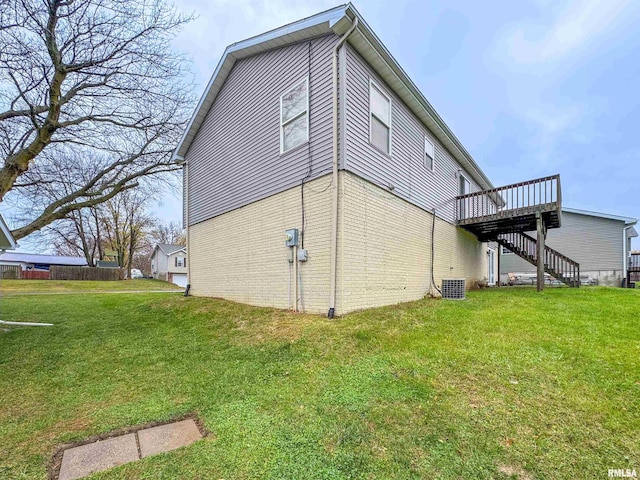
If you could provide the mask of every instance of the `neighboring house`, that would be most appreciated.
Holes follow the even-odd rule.
[[[0,215],[0,253],[1,253],[7,250],[14,250],[17,246],[17,245],[2,215]]]
[[[634,227],[638,219],[569,208],[562,208],[562,227],[548,232],[547,245],[568,255],[580,264],[580,275],[584,281],[587,277],[592,277],[598,284],[620,286],[627,273],[630,264],[631,238],[639,236]],[[508,282],[508,273],[534,273],[536,268],[518,256],[503,248],[501,249],[500,266],[501,281]]]
[[[636,282],[636,283],[640,282],[640,252],[636,251],[633,251],[630,257],[629,268],[627,280],[632,287],[631,282]]]
[[[49,271],[51,266],[87,266],[87,260],[83,257],[74,257],[36,254],[12,252],[0,253],[0,265],[15,266],[19,266],[22,270],[27,271],[33,270],[36,271]]]
[[[187,232],[191,294],[221,297],[251,304],[339,314],[359,309],[417,299],[429,294],[439,295],[443,279],[465,279],[467,289],[483,279],[494,284],[497,276],[496,244],[502,231],[521,232],[542,225],[547,228],[559,227],[560,185],[558,176],[527,182],[550,193],[525,206],[507,200],[508,194],[521,188],[522,183],[495,190],[489,179],[350,3],[227,47],[173,157],[184,162],[184,221]]]
[[[159,279],[183,287],[187,287],[187,262],[186,247],[178,245],[157,244],[151,256],[151,266],[153,278]]]
[[[109,268],[116,269],[121,268],[118,259],[118,253],[113,250],[104,250],[103,254],[101,259],[96,261],[96,267],[103,268]]]

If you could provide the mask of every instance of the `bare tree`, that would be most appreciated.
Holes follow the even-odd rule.
[[[167,222],[151,216],[148,212],[148,207],[153,199],[144,189],[135,189],[120,194],[103,204],[74,211],[70,216],[46,226],[41,232],[41,244],[47,248],[52,247],[58,255],[84,256],[89,266],[94,266],[96,261],[104,258],[105,249],[117,252],[119,264],[126,268],[137,268],[146,273],[151,271],[150,258],[157,243],[185,245],[185,236],[180,222],[173,221]]]
[[[186,246],[186,238],[181,223],[176,221],[172,221],[167,223],[157,219],[156,223],[151,232],[151,237],[154,243],[157,243]]]
[[[119,265],[125,268],[130,279],[133,266],[133,258],[147,235],[153,223],[152,218],[146,213],[146,204],[149,198],[138,191],[127,191],[104,203],[101,207],[101,223],[103,227],[104,242],[106,247],[116,252]]]
[[[20,239],[60,219],[73,218],[74,212],[109,201],[122,192],[136,187],[142,178],[174,171],[180,167],[171,161],[171,154],[184,127],[191,104],[191,86],[183,82],[186,64],[183,56],[170,50],[172,36],[191,18],[180,15],[163,0],[0,0],[0,153],[4,161],[0,169],[0,202],[10,193],[19,203],[32,205],[31,214],[12,234]],[[40,199],[43,191],[56,192],[55,199],[44,205]]]
[[[95,266],[95,261],[103,258],[104,248],[104,242],[101,234],[103,221],[97,207],[88,207],[74,212],[66,219],[55,222],[44,228],[44,238],[48,246],[52,246],[57,254],[72,256],[84,256],[89,266]]]

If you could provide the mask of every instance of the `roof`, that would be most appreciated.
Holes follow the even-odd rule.
[[[159,249],[168,256],[180,251],[182,251],[186,252],[186,247],[181,245],[163,244],[157,244],[156,249],[160,248]]]
[[[55,265],[83,266],[87,266],[87,260],[83,257],[73,257],[65,256],[47,255],[13,252],[7,252],[0,255],[0,261],[5,262],[13,262]]]
[[[562,207],[563,212],[578,214],[602,218],[614,220],[621,221],[625,223],[625,225],[635,225],[638,221],[638,219],[630,217],[627,217],[609,214],[591,211],[585,210]]]
[[[119,263],[116,261],[112,261],[98,260],[96,263],[96,267],[103,268],[120,268]]]
[[[260,53],[285,46],[322,35],[330,34],[343,35],[348,29],[356,17],[359,25],[348,39],[349,44],[368,62],[375,71],[442,143],[454,157],[483,189],[492,189],[493,185],[461,143],[371,29],[353,5],[349,3],[233,44],[226,48],[208,84],[174,153],[174,160],[183,160],[201,125],[236,61]]]
[[[12,235],[10,230],[1,214],[0,217],[0,250],[14,250],[17,246],[16,242]]]

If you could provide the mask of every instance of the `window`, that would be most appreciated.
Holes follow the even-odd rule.
[[[186,267],[186,258],[184,257],[175,257],[175,266],[178,267]]]
[[[513,254],[513,252],[507,249],[503,246],[502,248],[501,246],[501,251],[502,255],[508,255]]]
[[[435,170],[434,169],[434,161],[435,157],[434,152],[434,145],[429,139],[425,137],[425,167],[431,171]]]
[[[373,81],[370,81],[370,142],[387,154],[391,154],[391,101]]]
[[[459,177],[459,195],[465,195],[470,193],[470,183],[468,179],[462,174],[460,174]]]
[[[459,173],[459,195],[462,196],[470,193],[470,183],[468,179],[461,173]],[[467,218],[468,209],[469,203],[469,198],[459,200],[459,214],[461,219]]]
[[[280,97],[280,134],[281,154],[308,141],[309,137],[309,119],[308,78],[305,78]]]

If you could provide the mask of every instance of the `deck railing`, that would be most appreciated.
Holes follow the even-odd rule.
[[[484,217],[509,217],[528,214],[538,211],[561,209],[561,187],[559,174],[541,178],[468,194],[456,197],[458,222],[463,222]]]
[[[579,286],[580,267],[578,263],[550,247],[545,245],[543,256],[543,262],[545,271],[562,282],[575,286]],[[537,243],[536,239],[526,234],[518,232],[498,234],[498,243],[524,259],[535,265],[538,263],[537,247]]]
[[[640,272],[640,254],[636,253],[629,256],[629,260],[628,271],[633,272]]]

